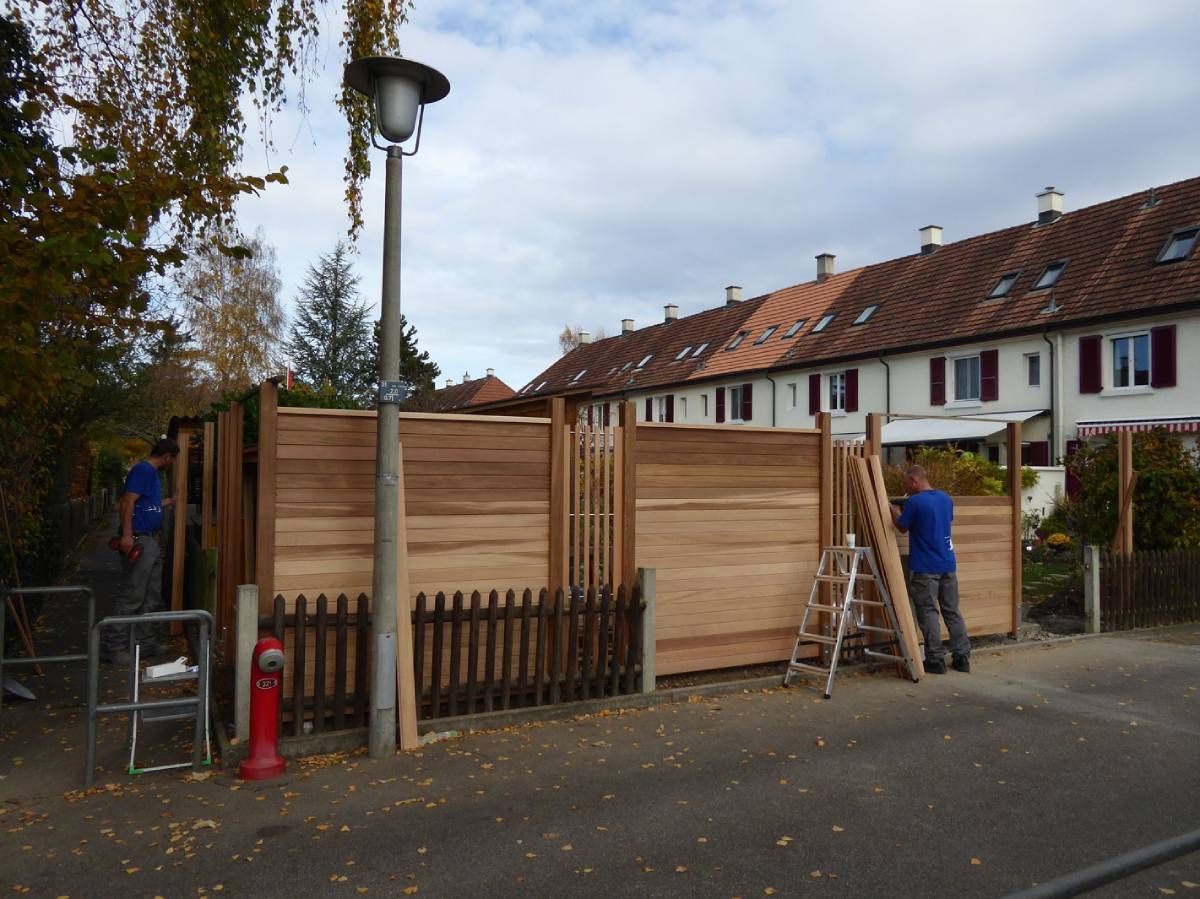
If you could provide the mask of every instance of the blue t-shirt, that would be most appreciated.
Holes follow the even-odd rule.
[[[132,467],[125,480],[123,492],[137,494],[132,517],[132,524],[134,532],[155,532],[161,528],[162,518],[162,498],[161,485],[158,470],[146,460],[142,460]]]
[[[911,572],[939,574],[956,572],[956,560],[951,537],[951,525],[953,518],[953,502],[947,494],[938,490],[923,490],[909,497],[897,522],[903,528],[907,529],[909,536],[909,567]]]

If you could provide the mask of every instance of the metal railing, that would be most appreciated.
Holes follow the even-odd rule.
[[[41,656],[22,656],[6,658],[4,652],[6,631],[5,627],[7,606],[13,605],[10,600],[16,596],[48,596],[55,597],[82,594],[87,601],[88,615],[88,633],[93,629],[95,618],[95,597],[92,590],[85,586],[54,586],[48,587],[13,588],[6,592],[6,609],[0,611],[0,712],[3,707],[3,676],[5,666],[22,665],[37,665],[50,663],[88,661],[88,653],[65,654]]]
[[[205,610],[188,610],[105,617],[89,627],[88,676],[88,705],[85,788],[92,786],[94,776],[97,720],[100,715],[123,713],[134,715],[148,709],[195,708],[195,724],[191,765],[193,772],[202,770],[209,701],[209,675],[210,641],[213,625],[213,616]],[[122,702],[99,704],[98,693],[101,631],[109,627],[130,627],[131,655],[134,625],[150,625],[170,622],[194,623],[198,629],[196,650],[198,662],[196,695],[152,700],[139,699]],[[134,670],[131,675],[138,678],[141,673]]]

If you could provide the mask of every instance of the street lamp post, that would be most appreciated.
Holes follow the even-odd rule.
[[[371,658],[371,709],[368,738],[369,756],[377,758],[394,754],[396,746],[397,701],[396,678],[397,652],[396,583],[398,553],[404,549],[398,546],[399,448],[399,405],[404,399],[404,389],[399,379],[400,354],[402,158],[418,152],[424,105],[443,99],[450,90],[449,82],[440,72],[415,61],[391,57],[370,57],[354,60],[344,68],[344,84],[367,96],[372,103],[374,124],[384,139],[387,153],[380,339],[380,383],[378,392],[372,626],[375,646]],[[416,140],[410,152],[399,146],[416,132]]]

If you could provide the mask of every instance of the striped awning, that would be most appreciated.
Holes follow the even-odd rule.
[[[1079,438],[1092,437],[1121,431],[1144,432],[1161,428],[1170,432],[1183,433],[1193,433],[1200,432],[1200,416],[1161,418],[1081,421],[1076,425]]]

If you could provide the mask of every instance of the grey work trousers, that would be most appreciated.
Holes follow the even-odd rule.
[[[910,578],[910,593],[917,612],[918,622],[925,639],[925,657],[931,660],[940,660],[945,657],[941,635],[941,620],[944,619],[949,635],[950,652],[955,655],[969,656],[970,644],[964,619],[959,610],[959,594],[956,573],[926,573],[912,572]]]
[[[163,610],[162,587],[163,557],[160,541],[152,537],[139,537],[134,539],[141,544],[144,550],[136,562],[130,563],[127,556],[121,556],[123,580],[121,589],[113,608],[112,615],[136,615]],[[128,649],[129,630],[125,628],[110,627],[103,630],[104,652],[111,653]],[[149,625],[138,625],[135,629],[134,641],[141,642],[156,636]]]

